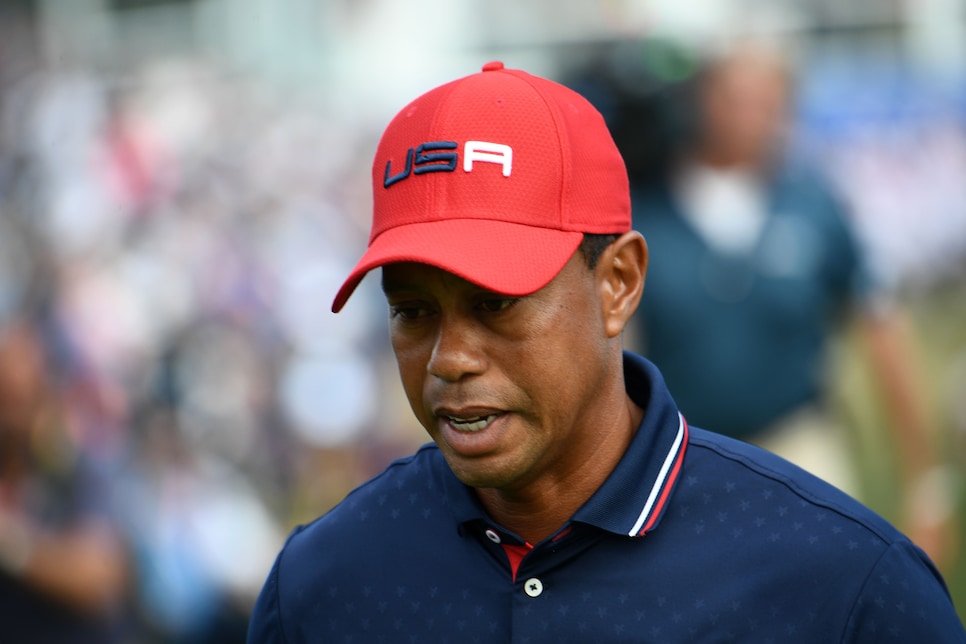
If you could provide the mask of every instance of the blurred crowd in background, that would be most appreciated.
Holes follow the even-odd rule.
[[[0,624],[52,624],[47,642],[242,642],[249,608],[287,532],[332,506],[351,488],[424,440],[399,394],[378,290],[369,282],[340,316],[330,314],[331,297],[365,245],[368,233],[370,157],[384,119],[402,104],[394,94],[375,109],[371,82],[357,77],[371,119],[334,110],[325,93],[298,93],[225,59],[190,50],[105,67],[68,55],[51,56],[41,34],[50,2],[18,2],[18,11],[5,13],[0,33]],[[934,76],[908,66],[897,51],[838,48],[802,52],[793,117],[794,146],[824,165],[848,199],[856,228],[880,272],[921,317],[927,343],[926,375],[949,464],[962,468],[966,417],[966,67]],[[687,43],[632,38],[616,29],[613,38],[586,43],[519,43],[460,52],[470,74],[493,55],[584,88],[614,125],[615,136],[640,141],[625,150],[633,181],[646,182],[675,143],[674,116],[688,109],[672,91],[693,73],[701,54]],[[145,11],[100,2],[101,11]],[[439,69],[440,81],[455,75],[449,67]],[[407,100],[432,84],[407,90]]]

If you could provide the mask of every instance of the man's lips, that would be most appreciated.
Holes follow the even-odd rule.
[[[481,431],[487,427],[504,412],[490,408],[484,408],[480,407],[453,409],[442,407],[434,411],[435,415],[459,432],[472,433]]]
[[[498,452],[506,447],[507,433],[511,428],[509,421],[511,415],[509,411],[483,406],[439,406],[434,411],[438,432],[434,437],[451,456],[470,459],[481,457]]]
[[[486,428],[498,415],[495,414],[484,417],[476,417],[463,419],[455,417],[446,416],[451,426],[461,432],[476,432]]]

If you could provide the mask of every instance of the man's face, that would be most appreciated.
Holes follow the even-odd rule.
[[[787,119],[787,78],[778,63],[762,56],[747,54],[721,64],[707,81],[704,94],[705,133],[710,143],[718,148],[718,152],[736,158],[743,163],[760,161],[765,158],[779,139]]]
[[[592,454],[597,440],[593,432],[602,412],[595,407],[595,395],[605,376],[612,345],[606,336],[595,274],[577,252],[554,280],[535,294],[517,298],[496,294],[434,267],[413,263],[392,264],[383,268],[383,285],[390,306],[390,334],[407,397],[418,419],[439,446],[456,475],[469,486],[517,491],[538,480],[563,480]]]

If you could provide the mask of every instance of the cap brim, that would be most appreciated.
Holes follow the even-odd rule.
[[[374,240],[338,292],[332,304],[332,312],[339,312],[366,274],[374,268],[397,262],[417,262],[437,267],[497,293],[516,296],[530,294],[542,288],[556,276],[577,249],[583,237],[582,232],[570,232],[498,221],[477,219],[449,219],[399,226],[388,230]]]

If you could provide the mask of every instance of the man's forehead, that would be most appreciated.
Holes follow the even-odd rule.
[[[427,289],[437,284],[468,289],[477,289],[497,293],[486,287],[473,282],[442,268],[428,264],[416,262],[395,262],[382,266],[382,289],[386,294],[406,290],[414,290]]]
[[[427,291],[437,287],[468,292],[484,293],[502,297],[522,297],[536,294],[562,279],[574,279],[570,277],[562,277],[566,273],[570,274],[582,270],[590,277],[593,272],[586,270],[586,264],[579,252],[575,252],[552,279],[534,292],[511,292],[474,281],[435,265],[412,261],[394,262],[383,265],[381,282],[383,292],[388,295],[405,291]]]

